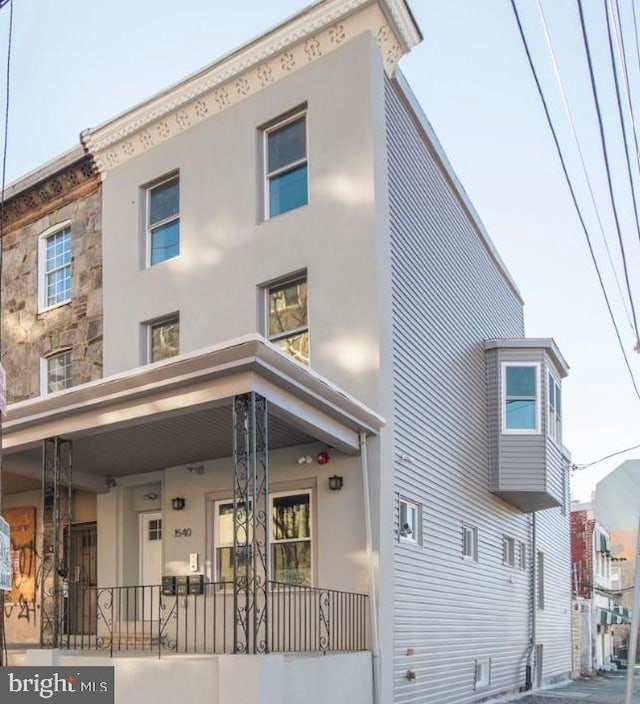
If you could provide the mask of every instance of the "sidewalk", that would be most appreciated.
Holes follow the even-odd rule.
[[[626,681],[626,672],[611,673],[592,678],[584,678],[559,687],[542,691],[532,695],[528,695],[517,700],[518,704],[583,704],[622,704],[624,700]],[[634,679],[634,691],[633,704],[640,704],[640,668],[636,667]]]

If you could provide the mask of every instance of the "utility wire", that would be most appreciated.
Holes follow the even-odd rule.
[[[510,0],[526,55],[545,113],[547,121],[551,131],[556,149],[567,185],[588,246],[591,257],[605,301],[610,318],[614,328],[617,340],[625,362],[636,395],[640,401],[640,392],[630,365],[620,333],[616,322],[595,255],[588,230],[583,216],[570,178],[567,169],[564,158],[535,67],[523,29],[515,0]]]
[[[618,72],[615,60],[612,37],[612,25],[614,30],[617,34],[615,14],[612,18],[613,22],[610,21],[609,10],[610,6],[613,14],[613,9],[611,6],[611,0],[604,0],[604,9],[606,18],[607,30],[607,36],[609,49],[611,68],[614,79],[618,112],[624,147],[625,160],[627,168],[627,172],[630,183],[634,216],[638,236],[640,239],[640,222],[638,214],[636,192],[629,154],[629,147],[622,105],[620,83],[618,77]],[[633,112],[629,102],[629,106],[634,136],[635,134],[635,124],[633,120]],[[624,57],[620,57],[620,61],[624,72]],[[620,45],[618,42],[618,48],[620,51]]]
[[[608,0],[608,4],[611,16],[619,62],[622,68],[622,75],[625,92],[626,102],[633,134],[635,150],[636,161],[640,172],[640,150],[638,140],[633,107],[633,102],[631,97],[630,84],[626,56],[627,56],[619,9],[618,0]]]
[[[9,118],[11,57],[13,26],[13,15],[14,3],[9,0],[0,0],[0,8],[9,1],[9,25],[6,70],[6,83],[4,125],[4,136],[2,160],[2,174],[0,196],[0,312],[2,309],[2,286],[3,242],[5,211],[5,192]],[[5,592],[0,589],[0,666],[8,665],[8,657],[4,618],[5,618],[4,608]],[[2,446],[2,415],[0,411],[0,514],[3,506],[3,468],[2,461],[3,457]],[[2,331],[0,322],[0,361],[2,357]]]
[[[542,5],[541,0],[536,0],[548,48],[550,52],[555,75],[565,111],[579,156],[580,160],[599,228],[612,270],[615,282],[622,301],[623,307],[633,333],[634,332],[633,323],[623,291],[617,274],[617,270],[613,260],[597,203],[581,146],[572,112],[570,108],[560,71],[555,51]]]
[[[639,72],[640,70],[640,38],[638,32],[638,24],[636,14],[636,4],[635,0],[631,0],[633,21],[634,29],[634,42],[636,50],[636,56],[638,67]]]
[[[591,462],[582,464],[576,464],[572,465],[572,469],[582,470],[600,463],[606,460],[611,458],[625,453],[640,448],[640,444],[639,444],[620,450],[616,451]]]
[[[591,53],[581,0],[576,0],[578,8],[583,41],[588,65],[591,88],[597,115],[599,132],[607,179],[609,193],[622,259],[627,290],[631,307],[637,346],[640,350],[640,335],[629,277],[626,255],[614,193],[607,147],[600,104],[593,66]],[[637,234],[640,239],[640,225],[638,225]],[[617,76],[614,70],[614,78],[618,87]],[[621,111],[620,101],[618,99],[618,106]],[[638,222],[637,211],[636,212],[636,223]],[[607,13],[607,23],[609,22]],[[636,209],[634,200],[634,210]],[[626,155],[628,160],[628,152]]]

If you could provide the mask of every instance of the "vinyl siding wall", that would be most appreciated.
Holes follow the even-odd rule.
[[[400,542],[396,533],[394,556],[394,701],[427,704],[464,704],[524,686],[530,623],[530,571],[517,568],[502,564],[502,536],[525,542],[531,560],[531,518],[490,493],[485,338],[523,336],[522,307],[487,251],[469,217],[452,188],[395,83],[386,84],[387,137],[392,265],[393,367],[395,453],[394,492],[422,504],[422,545]],[[478,527],[478,562],[462,559],[462,522]],[[491,685],[474,691],[475,659],[491,658]],[[407,670],[415,671],[415,681],[407,680]],[[554,528],[544,524],[544,534],[550,536]],[[566,652],[570,654],[569,633],[567,629]],[[552,577],[555,570],[549,565],[547,574]]]

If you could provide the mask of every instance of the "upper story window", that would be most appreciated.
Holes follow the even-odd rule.
[[[267,336],[269,340],[296,359],[305,364],[309,364],[309,334],[307,300],[307,280],[305,275],[267,288]]]
[[[265,168],[266,172],[265,193],[265,217],[270,218],[307,204],[308,200],[308,173],[306,127],[306,113],[298,113],[264,130],[265,146]]]
[[[162,360],[179,354],[179,316],[173,316],[154,321],[146,325],[147,335],[147,363],[157,362]]]
[[[67,225],[50,234],[44,233],[39,240],[39,310],[42,311],[69,302],[71,298],[71,272],[72,252],[71,227]]]
[[[415,502],[402,498],[399,499],[399,537],[401,541],[410,543],[419,544],[421,539],[420,531],[421,515],[420,506]]]
[[[47,394],[52,393],[72,387],[72,370],[71,351],[69,350],[43,359],[41,366],[41,394]]]
[[[147,233],[148,265],[152,266],[178,256],[180,252],[179,182],[179,176],[174,176],[146,189],[147,209]]]
[[[539,377],[540,369],[539,364],[519,364],[503,363],[502,367],[503,373],[503,420],[502,427],[504,433],[538,433],[540,426],[540,402]]]
[[[548,374],[548,435],[557,442],[561,442],[561,387],[552,374]]]

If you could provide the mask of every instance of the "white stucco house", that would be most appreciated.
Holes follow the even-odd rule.
[[[40,248],[25,276],[41,287],[36,326],[23,333],[19,310],[7,333],[26,340],[49,319],[42,351],[33,357],[43,381],[38,391],[10,404],[3,436],[6,508],[34,507],[41,587],[33,592],[37,606],[28,625],[17,610],[7,618],[8,638],[30,663],[115,664],[118,703],[193,696],[223,704],[299,700],[311,702],[466,704],[567,678],[571,670],[569,529],[567,453],[562,444],[561,385],[569,366],[553,340],[525,338],[521,297],[397,64],[423,39],[405,0],[322,0],[165,91],[82,135],[80,148],[12,185],[9,214],[22,224],[21,198],[88,157],[101,199],[101,287],[90,303],[79,305],[85,258],[73,255],[86,233],[75,225],[79,210],[54,198],[17,236]],[[97,378],[74,378],[90,369],[72,328],[54,342],[56,320],[95,310],[100,297],[102,352]]]

